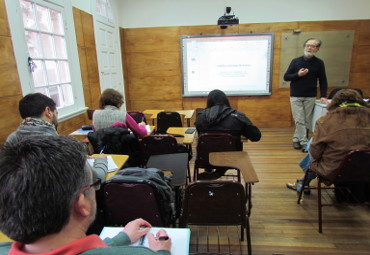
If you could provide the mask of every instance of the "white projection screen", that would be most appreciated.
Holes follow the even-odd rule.
[[[265,33],[261,34],[214,35],[180,36],[181,46],[183,85],[183,96],[188,97],[207,96],[208,93],[214,89],[219,89],[225,92],[229,96],[246,96],[271,95],[273,47],[274,38],[273,33]]]

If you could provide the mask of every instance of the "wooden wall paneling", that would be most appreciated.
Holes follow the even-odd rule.
[[[12,42],[10,37],[4,36],[0,36],[0,52],[1,56],[0,61],[0,97],[12,96],[17,95],[22,95],[20,80],[19,79],[17,67],[15,59],[13,47]]]
[[[127,60],[129,64],[128,69],[128,73],[129,77],[145,77],[149,76],[158,77],[168,76],[179,75],[181,74],[180,65],[180,56],[179,51],[175,52],[169,52],[163,53],[159,52],[141,53],[127,53]]]
[[[4,143],[6,139],[9,134],[16,130],[16,129],[19,125],[21,121],[21,118],[18,112],[18,104],[19,100],[23,97],[20,95],[14,95],[16,96],[0,97],[1,112],[0,110],[0,146]]]
[[[127,29],[125,31],[125,50],[127,53],[138,52],[169,52],[173,51],[178,52],[180,45],[178,37],[179,35],[179,27],[165,27],[163,28],[149,28]]]
[[[85,101],[86,106],[90,108],[93,104],[93,101],[91,97],[90,88],[90,84],[89,80],[88,71],[87,59],[85,49],[84,47],[78,46],[79,61],[80,63],[81,76],[83,85],[83,89]]]
[[[178,76],[169,76],[157,77],[149,76],[147,77],[137,77],[130,79],[131,97],[142,100],[152,100],[155,98],[165,100],[172,100],[174,99],[182,101],[181,78]]]
[[[83,11],[81,11],[81,19],[82,27],[84,42],[85,46],[89,48],[95,48],[95,37],[94,33],[93,16],[90,14]]]
[[[120,28],[119,30],[120,34],[121,54],[122,64],[123,72],[124,86],[125,100],[126,110],[129,111],[135,111],[135,109],[133,109],[131,105],[130,94],[130,85],[127,73],[128,73],[126,60],[124,52],[126,50],[126,46],[125,37],[126,32],[124,29]]]
[[[77,45],[80,47],[85,47],[83,27],[82,23],[81,10],[78,9],[74,7],[73,8],[74,25],[75,29]]]
[[[303,32],[325,31],[331,31],[352,30],[356,30],[360,24],[360,20],[350,20],[346,21],[325,21],[305,22],[298,22],[298,28]]]
[[[58,131],[59,135],[63,135],[66,136],[72,132],[80,128],[82,127],[80,126],[87,124],[88,122],[88,118],[86,113],[85,113],[77,116],[66,121],[62,122],[58,124]]]
[[[369,73],[370,59],[370,45],[363,45],[365,46],[360,45],[362,46],[357,46],[355,50],[355,55],[352,59],[352,67],[351,69],[352,73]]]
[[[0,36],[10,36],[10,30],[8,22],[7,13],[6,11],[5,0],[0,0]]]
[[[229,26],[228,28],[224,29],[220,29],[220,27],[216,25],[212,26],[183,26],[179,28],[179,32],[181,36],[190,35],[204,35],[219,34],[223,35],[224,34],[235,34],[239,33],[239,29],[240,25],[238,26]]]

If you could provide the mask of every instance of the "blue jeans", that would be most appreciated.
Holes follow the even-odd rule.
[[[308,169],[309,169],[311,162],[312,157],[309,150],[310,145],[312,141],[312,137],[308,142],[307,144],[307,148],[306,149],[308,153],[307,154],[299,163],[299,165],[302,169],[305,174]],[[306,184],[309,184],[312,180],[316,178],[316,175],[313,173],[309,173],[308,176],[308,183]],[[301,180],[303,181],[303,177]]]

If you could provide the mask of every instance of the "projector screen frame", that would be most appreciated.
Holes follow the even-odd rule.
[[[224,91],[226,95],[231,96],[265,96],[271,95],[272,89],[272,77],[273,67],[274,33],[247,33],[243,34],[232,34],[190,35],[186,35],[180,36],[180,46],[182,78],[182,97],[203,97],[207,96],[210,91],[214,89],[220,89]],[[267,45],[264,46],[266,51],[266,57],[264,60],[266,61],[265,72],[264,72],[261,80],[266,79],[263,85],[263,89],[257,90],[250,90],[246,89],[242,90],[231,90],[223,89],[219,87],[215,86],[206,90],[198,91],[189,91],[188,61],[189,55],[188,44],[191,39],[218,39],[222,40],[229,39],[238,39],[242,38],[246,39],[250,38],[254,39],[248,41],[267,41]]]

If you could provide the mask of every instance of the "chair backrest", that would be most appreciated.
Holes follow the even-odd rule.
[[[178,153],[178,146],[176,138],[170,135],[151,135],[143,138],[140,143],[141,153],[141,162],[143,166],[146,166],[149,158],[152,155],[167,154]]]
[[[356,183],[370,183],[370,147],[365,149],[359,149],[351,151],[344,157],[340,165],[338,170],[338,174],[335,180],[335,184]]]
[[[131,166],[140,166],[140,144],[138,139],[132,134],[127,129],[119,127],[111,127],[107,128],[104,128],[97,131],[88,133],[88,137],[89,141],[93,147],[94,153],[99,153],[105,145],[104,153],[109,154],[114,154],[129,155],[129,159],[125,165],[126,167]]]
[[[127,113],[138,123],[145,122],[146,124],[146,119],[145,114],[141,113],[143,112],[135,111],[128,111]]]
[[[182,213],[181,218],[181,226],[186,226],[187,224],[202,225],[241,225],[245,226],[246,222],[246,204],[245,191],[243,185],[238,182],[232,181],[198,181],[190,184],[186,187],[184,196]]]
[[[129,167],[121,170],[107,181],[103,186],[106,215],[106,221],[110,224],[121,224],[121,222],[127,222],[136,218],[143,218],[147,220],[154,226],[169,226],[175,214],[175,210],[174,206],[175,200],[175,194],[170,184],[170,180],[165,176],[161,170],[154,168],[147,168]]]
[[[173,153],[173,154],[151,155],[146,165],[147,167],[154,168],[162,169],[166,170],[170,170],[173,174],[171,184],[175,186],[179,186],[187,184],[186,183],[186,175],[188,160],[188,153]]]
[[[157,121],[156,132],[159,134],[166,134],[167,129],[170,127],[182,127],[182,120],[181,115],[177,112],[167,111],[163,111],[165,112],[159,112],[157,115]]]
[[[93,109],[88,109],[87,111],[88,119],[91,120],[93,119],[93,114],[95,110]]]
[[[103,185],[104,197],[105,225],[110,226],[124,226],[131,221],[138,218],[142,218],[148,221],[154,226],[164,226],[162,220],[154,190],[150,185],[143,183],[119,183],[111,182]]]
[[[203,168],[211,166],[209,162],[209,153],[212,152],[234,151],[238,151],[238,143],[236,138],[231,135],[227,133],[205,133],[200,135],[198,139],[197,150],[197,157],[195,163],[198,167]]]

